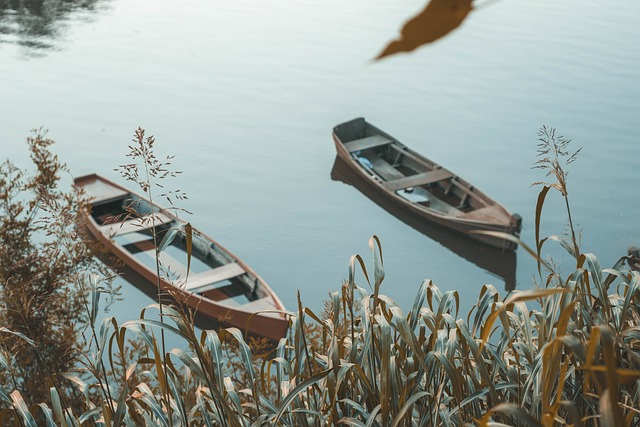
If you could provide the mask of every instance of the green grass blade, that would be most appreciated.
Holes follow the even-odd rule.
[[[2,332],[13,335],[21,339],[26,342],[26,343],[32,347],[36,347],[34,341],[23,334],[22,333],[13,331],[5,327],[0,327],[0,332]]]
[[[187,222],[184,229],[185,235],[187,255],[187,279],[189,277],[192,255],[193,230],[193,228],[190,223]]]
[[[181,362],[188,368],[192,375],[200,379],[206,385],[207,379],[201,366],[198,364],[197,359],[191,356],[182,350],[177,348],[172,348],[169,353],[176,355]]]
[[[384,279],[385,275],[383,266],[382,247],[379,238],[374,234],[369,241],[369,245],[372,253],[374,264],[374,299],[376,299],[375,303],[377,303],[377,296],[379,295],[380,286]]]
[[[179,222],[166,231],[162,240],[158,246],[157,251],[159,253],[165,250],[173,241],[178,234],[179,233],[184,231],[186,224],[187,223]]]
[[[224,373],[223,369],[225,362],[222,355],[222,345],[217,333],[213,331],[207,330],[202,332],[202,336],[204,337],[204,342],[212,355],[213,363],[214,377],[217,383],[217,387],[219,391],[224,390],[224,381],[223,383]]]
[[[50,390],[51,403],[53,408],[53,411],[58,422],[61,427],[69,427],[69,424],[64,409],[63,411],[61,400],[58,391],[55,387],[51,387]]]
[[[392,423],[392,427],[398,426],[399,424],[406,415],[410,408],[420,399],[429,395],[429,392],[423,391],[414,394],[409,398],[397,414]]]
[[[15,389],[10,395],[12,401],[13,407],[19,416],[26,427],[38,427],[34,417],[30,412],[24,400],[19,392]]]
[[[518,405],[510,403],[503,403],[496,406],[491,409],[490,413],[500,413],[509,416],[518,421],[516,425],[520,426],[533,427],[544,427],[541,423],[534,418]],[[483,425],[497,425],[489,423],[490,424],[480,424]]]
[[[93,421],[90,425],[102,425],[98,421],[102,415],[102,409],[99,405],[83,413],[78,419],[79,424],[82,425],[87,422]]]
[[[46,426],[49,427],[57,427],[53,417],[53,413],[49,406],[44,403],[39,403],[38,406],[41,410],[43,413],[45,417]]]
[[[145,403],[147,407],[151,410],[155,420],[160,422],[162,426],[169,426],[169,421],[165,412],[162,407],[158,402],[156,397],[151,390],[148,385],[144,383],[140,383],[136,388],[138,389],[139,393],[137,399]]]
[[[101,292],[99,292],[97,282],[97,276],[92,274],[90,277],[91,289],[91,304],[90,325],[94,327],[97,316],[99,308],[99,303]]]
[[[360,255],[354,255],[350,257],[349,268],[349,276],[348,282],[351,289],[355,289],[355,269],[356,267],[355,262],[358,261],[362,270],[366,280],[371,289],[371,283],[368,276],[367,270],[365,264]]]
[[[144,326],[154,326],[166,330],[175,334],[178,336],[182,336],[179,329],[166,323],[150,319],[137,319],[128,321],[122,324],[121,328],[132,329],[138,331]]]
[[[551,187],[548,184],[542,187],[538,197],[536,205],[535,222],[535,231],[536,253],[536,258],[538,261],[538,272],[541,276],[541,251],[543,242],[540,239],[540,227],[542,215],[542,211],[544,204],[545,199],[547,194]]]
[[[319,382],[332,372],[332,368],[318,372],[298,384],[287,396],[283,401],[278,409],[278,410],[272,422],[276,426],[278,422],[284,413],[287,409],[290,403],[302,393],[310,387],[315,384]]]
[[[338,421],[338,425],[343,425],[359,427],[365,427],[365,424],[361,421],[357,419],[353,418],[345,417],[343,418],[342,418]]]

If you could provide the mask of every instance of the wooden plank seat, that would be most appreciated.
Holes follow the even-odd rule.
[[[138,233],[137,233],[135,240],[131,240],[129,243],[123,244],[123,247],[129,251],[130,253],[134,255],[141,252],[149,252],[154,254],[155,250],[154,243],[152,237]],[[134,233],[129,233],[130,236]]]
[[[242,309],[246,311],[257,312],[263,310],[278,310],[271,298],[260,298],[255,300],[245,303],[241,305]],[[256,319],[260,319],[257,316]]]
[[[100,230],[106,235],[112,237],[143,230],[151,228],[154,222],[156,226],[172,222],[174,219],[160,212],[155,212],[153,222],[151,214],[142,216],[141,218],[131,218],[125,221],[101,225]]]
[[[91,201],[94,206],[97,206],[101,204],[105,204],[109,202],[129,195],[128,191],[116,187],[96,179],[91,182],[91,183],[83,185],[86,194],[92,194]]]
[[[360,139],[351,141],[344,143],[345,146],[349,152],[353,152],[358,151],[365,150],[385,145],[393,142],[387,138],[380,135],[374,135]]]
[[[233,262],[189,277],[183,289],[193,292],[204,292],[208,290],[217,283],[227,280],[245,273],[245,270],[238,264]]]
[[[451,178],[454,176],[451,172],[445,169],[438,169],[431,171],[393,180],[384,183],[384,186],[391,191],[395,191],[407,188],[431,184],[443,180]]]
[[[399,179],[405,178],[405,175],[381,157],[375,157],[370,159],[372,166],[373,171],[384,181],[391,181]]]

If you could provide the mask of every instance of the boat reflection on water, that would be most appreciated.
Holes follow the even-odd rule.
[[[355,173],[343,160],[336,156],[331,173],[332,180],[339,181],[354,187],[378,205],[408,225],[486,271],[501,278],[505,283],[505,290],[510,291],[515,289],[516,279],[516,252],[511,250],[504,250],[477,242],[465,236],[437,226],[418,218],[414,214],[391,202],[380,194],[364,179]]]

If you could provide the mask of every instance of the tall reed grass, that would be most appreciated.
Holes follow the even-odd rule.
[[[623,256],[612,268],[603,268],[594,254],[581,253],[575,232],[563,245],[575,260],[575,269],[563,276],[542,258],[544,242],[562,239],[539,237],[543,204],[550,189],[558,190],[570,214],[566,177],[561,161],[567,145],[559,144],[553,132],[541,132],[542,165],[556,181],[543,184],[536,208],[536,239],[534,248],[518,242],[540,266],[540,284],[531,290],[513,292],[504,298],[494,286],[484,285],[472,310],[461,317],[458,291],[443,292],[428,279],[419,286],[413,305],[406,312],[383,293],[384,267],[381,242],[375,235],[369,241],[372,257],[369,267],[358,254],[349,259],[348,280],[330,295],[321,314],[303,306],[301,300],[291,318],[289,334],[258,359],[238,328],[196,331],[189,315],[174,306],[163,306],[164,322],[153,319],[160,305],[150,305],[139,318],[120,324],[112,318],[91,326],[95,332],[92,351],[78,374],[68,376],[84,398],[85,411],[77,413],[61,405],[59,390],[51,388],[51,404],[28,407],[9,383],[0,386],[0,422],[10,411],[22,425],[34,426],[34,412],[41,411],[49,425],[259,426],[264,425],[301,426],[349,425],[354,426],[633,426],[640,425],[640,273],[626,269]],[[161,331],[177,336],[184,345],[163,352],[156,338]],[[136,337],[136,347],[127,346],[128,337]],[[108,360],[108,372],[100,368],[101,361]]]

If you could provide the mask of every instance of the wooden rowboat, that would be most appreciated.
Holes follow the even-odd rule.
[[[455,174],[412,150],[391,136],[367,122],[362,117],[338,125],[332,130],[338,156],[359,174],[366,178],[370,186],[394,203],[402,207],[422,219],[466,235],[471,238],[492,246],[509,250],[514,250],[518,246],[510,241],[481,234],[475,234],[474,231],[497,231],[519,236],[522,219],[519,214],[512,214],[500,204]]]
[[[266,283],[247,265],[210,237],[194,229],[192,235],[192,251],[189,272],[187,276],[187,248],[185,233],[175,233],[175,238],[159,254],[161,269],[160,285],[163,290],[171,292],[178,301],[195,310],[198,315],[204,316],[220,324],[237,327],[251,335],[277,340],[285,336],[288,328],[288,321],[283,304]],[[95,174],[78,177],[74,181],[76,187],[83,189],[90,202],[88,208],[80,213],[90,234],[127,266],[147,280],[156,283],[157,277],[153,233],[154,227],[158,246],[165,235],[184,223],[169,211],[109,180]],[[127,217],[126,212],[135,209],[136,215]]]

